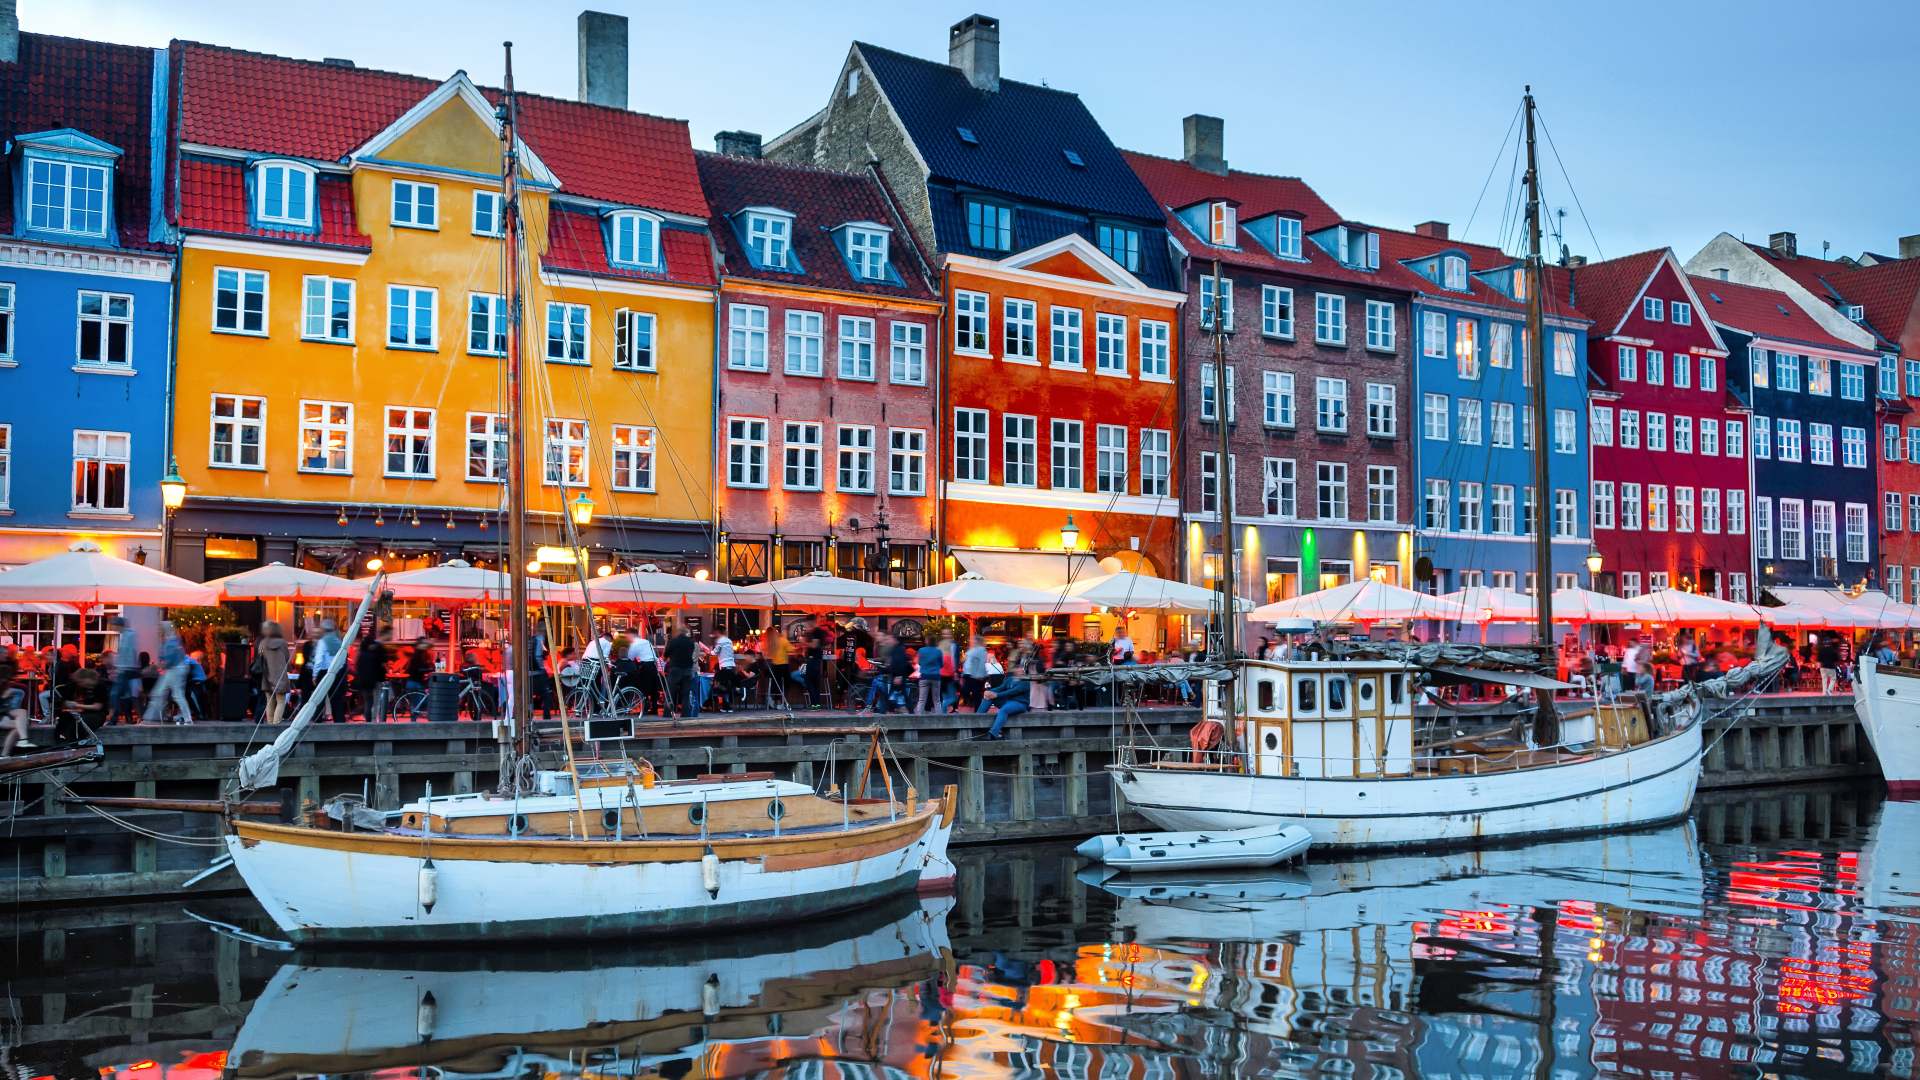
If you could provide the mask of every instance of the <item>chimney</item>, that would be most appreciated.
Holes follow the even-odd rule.
[[[1900,259],[1920,258],[1920,234],[1914,234],[1898,238],[1898,253]]]
[[[628,20],[626,16],[588,10],[580,13],[577,20],[578,42],[578,97],[583,102],[623,109],[628,108]]]
[[[355,68],[356,64],[352,59],[337,57],[325,57],[322,61],[322,65],[345,68]]]
[[[1193,167],[1224,176],[1229,171],[1224,156],[1224,119],[1202,114],[1192,114],[1183,119],[1184,160]]]
[[[1770,248],[1776,255],[1790,259],[1797,257],[1797,238],[1795,232],[1782,232],[1770,233],[1768,243]]]
[[[973,88],[996,93],[1000,83],[999,23],[997,18],[975,13],[950,28],[949,64],[963,72]]]
[[[18,60],[19,28],[16,4],[16,0],[0,0],[0,62],[12,63]]]
[[[1414,231],[1417,235],[1440,239],[1449,239],[1450,227],[1447,222],[1431,220],[1414,225]]]
[[[735,130],[719,132],[715,137],[715,148],[718,153],[729,156],[757,159],[762,156],[762,137],[757,133]]]
[[[1565,265],[1570,268],[1578,268],[1586,266],[1588,261],[1587,257],[1583,255],[1569,255],[1565,261]]]

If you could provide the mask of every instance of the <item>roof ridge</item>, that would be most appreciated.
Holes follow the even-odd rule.
[[[1662,255],[1672,249],[1670,245],[1660,246],[1613,257],[1608,259],[1590,261],[1578,267],[1565,267],[1569,269],[1589,269],[1612,266],[1650,255]]]
[[[110,41],[94,38],[86,38],[27,31],[21,31],[21,38],[36,38],[48,42],[55,42],[89,46],[100,46],[143,53],[157,51],[162,47],[130,43]],[[16,57],[12,64],[20,63]]]
[[[844,170],[811,163],[779,160],[762,157],[752,158],[695,148],[693,152],[697,159],[717,159],[750,167],[760,167],[859,180],[868,180],[870,175],[863,171]]]
[[[1311,188],[1313,186],[1301,176],[1284,174],[1265,173],[1253,170],[1229,168],[1223,179],[1239,177],[1298,182]],[[1187,162],[1182,158],[1171,157],[1117,146],[1121,153],[1141,157],[1149,158],[1170,164],[1177,165],[1213,176],[1222,175],[1204,170]]]
[[[876,44],[855,39],[853,43],[854,47],[862,49],[871,49],[914,62],[950,70],[960,74],[951,64]],[[1012,84],[1035,90],[1044,91],[1078,99],[1079,95],[1075,92],[1021,80],[1002,77],[999,81],[1003,84]]]

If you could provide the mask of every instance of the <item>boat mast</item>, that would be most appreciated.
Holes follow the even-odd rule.
[[[1531,376],[1529,390],[1534,467],[1536,640],[1547,658],[1553,657],[1553,641],[1551,521],[1552,506],[1546,356],[1543,320],[1543,281],[1541,204],[1535,134],[1535,101],[1528,84],[1524,95],[1528,251],[1524,270],[1526,286],[1526,344],[1523,369]],[[1543,745],[1558,741],[1558,727],[1551,690],[1538,690],[1534,732],[1536,742]]]
[[[1213,264],[1212,295],[1214,368],[1219,445],[1216,472],[1217,505],[1220,513],[1221,537],[1220,610],[1221,641],[1220,660],[1229,661],[1235,657],[1235,607],[1234,603],[1235,553],[1233,515],[1234,480],[1230,452],[1230,396],[1224,352],[1226,336],[1226,304],[1231,299],[1224,289],[1221,264],[1216,257]]]
[[[530,706],[528,600],[525,574],[528,557],[526,532],[525,463],[525,432],[522,331],[524,311],[520,256],[524,241],[518,181],[517,110],[511,59],[512,42],[504,42],[506,60],[503,99],[498,111],[501,121],[503,206],[502,213],[503,289],[507,298],[508,311],[506,367],[508,440],[506,470],[508,555],[505,570],[510,583],[509,620],[509,658],[513,705],[512,732],[514,756],[525,756],[530,750]],[[518,771],[501,775],[502,786],[517,782]]]

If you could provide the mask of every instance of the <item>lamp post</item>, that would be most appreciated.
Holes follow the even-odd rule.
[[[570,517],[575,525],[583,528],[590,525],[593,517],[595,505],[594,501],[583,492],[569,504]]]
[[[1604,559],[1602,554],[1596,545],[1590,545],[1590,549],[1585,558],[1585,563],[1590,575],[1590,586],[1594,591],[1598,591],[1599,576],[1603,569]]]
[[[160,485],[163,503],[163,525],[161,543],[161,569],[170,572],[172,522],[174,513],[183,506],[188,490],[188,484],[179,473],[176,458],[170,458],[168,472],[161,478]]]
[[[1079,535],[1079,531],[1070,512],[1060,532],[1061,545],[1066,557],[1066,582],[1069,587],[1073,579],[1073,557],[1077,550]],[[1037,637],[1038,627],[1037,618],[1035,628]]]

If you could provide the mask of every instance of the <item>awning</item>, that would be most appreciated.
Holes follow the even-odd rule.
[[[1877,598],[1883,602],[1889,599],[1885,594],[1876,591],[1863,593],[1858,597],[1844,590],[1818,587],[1790,586],[1772,586],[1766,590],[1783,604],[1797,604],[1824,611],[1834,610],[1850,606],[1858,600]]]
[[[1092,555],[1083,552],[1077,554],[986,550],[957,548],[951,552],[965,569],[990,580],[1053,593],[1062,592],[1071,577],[1073,581],[1082,581],[1104,574]]]
[[[1559,681],[1536,673],[1449,666],[1435,666],[1427,669],[1469,681],[1502,684],[1544,690],[1566,690],[1575,688],[1573,684]]]

